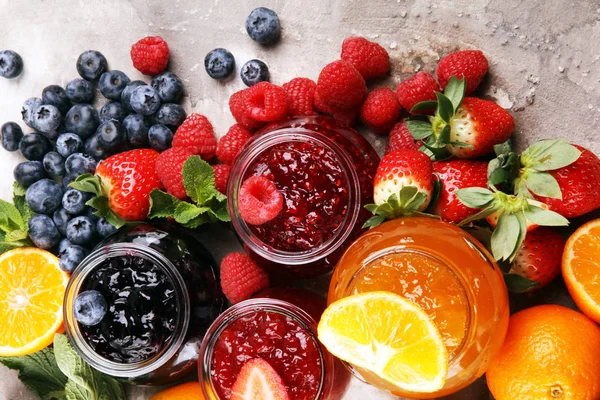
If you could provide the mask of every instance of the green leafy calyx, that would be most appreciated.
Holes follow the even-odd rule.
[[[363,228],[371,228],[380,224],[385,220],[414,215],[431,216],[420,211],[427,200],[427,196],[424,192],[419,191],[417,187],[409,186],[404,186],[398,194],[392,194],[385,203],[379,205],[375,204],[368,204],[364,207],[374,215],[364,223]]]
[[[101,179],[98,176],[89,174],[83,174],[74,181],[69,184],[68,186],[84,192],[90,193],[95,196],[86,202],[86,205],[90,206],[96,210],[95,215],[101,218],[105,218],[109,223],[117,228],[122,227],[127,222],[112,211],[106,191],[103,187]]]

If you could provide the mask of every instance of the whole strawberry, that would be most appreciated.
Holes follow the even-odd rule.
[[[314,96],[316,88],[316,83],[309,78],[297,77],[282,85],[282,87],[287,94],[289,102],[289,115],[312,115],[316,114],[314,107]]]
[[[405,109],[410,112],[416,104],[426,101],[435,101],[436,97],[435,92],[441,92],[442,90],[439,84],[431,74],[427,72],[422,71],[409,78],[399,83],[396,89],[396,94],[399,104]],[[424,111],[433,111],[435,107]],[[421,111],[416,113],[422,113],[423,111]]]
[[[389,134],[389,136],[385,151],[386,154],[397,150],[406,149],[419,150],[423,144],[420,140],[415,140],[411,133],[408,129],[406,124],[404,119],[394,125]]]
[[[251,137],[252,133],[241,125],[235,123],[219,141],[216,152],[218,159],[225,164],[232,164],[235,158],[245,144]]]
[[[172,147],[182,147],[190,149],[195,154],[200,155],[202,159],[209,160],[214,157],[217,146],[217,142],[212,125],[205,116],[195,113],[189,115],[179,127],[175,133],[172,143]]]
[[[186,199],[187,196],[182,177],[182,169],[184,164],[187,159],[195,154],[192,149],[184,147],[173,147],[163,152],[157,157],[156,170],[159,178],[162,184],[168,193],[181,200]]]
[[[367,92],[366,84],[364,79],[356,68],[344,61],[339,60],[326,65],[320,73],[318,78],[316,92],[320,97],[321,102],[327,106],[339,109],[349,109],[359,105],[362,101]]]
[[[454,76],[460,79],[466,79],[467,84],[465,94],[468,95],[476,89],[487,72],[488,68],[488,61],[482,52],[478,50],[465,50],[452,53],[442,58],[439,63],[436,72],[438,81],[442,88],[446,88],[450,78]]]
[[[385,76],[390,68],[389,56],[386,50],[378,44],[361,37],[350,37],[345,39],[342,45],[341,59],[347,62],[355,67],[363,77],[366,80]]]
[[[133,45],[130,52],[131,57],[134,67],[143,74],[148,75],[157,75],[163,72],[168,64],[169,54],[169,49],[167,43],[159,36],[152,36],[150,37],[146,37],[140,40]]]
[[[401,109],[400,105],[397,100],[394,92],[388,88],[377,88],[368,94],[360,109],[360,119],[369,129],[375,133],[384,135],[388,133],[397,121],[400,115]]]

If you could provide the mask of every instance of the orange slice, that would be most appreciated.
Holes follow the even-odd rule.
[[[60,269],[58,259],[52,254],[44,250],[33,248],[19,248],[0,254],[0,356],[18,356],[30,354],[45,348],[53,342],[54,334],[62,328],[63,316],[62,308],[64,293],[70,276]]]
[[[343,298],[331,304],[323,314],[318,326],[318,338],[331,353],[361,370],[366,370],[399,389],[412,392],[431,393],[443,388],[448,372],[448,354],[441,335],[433,321],[424,310],[412,302],[391,292],[378,291],[359,294]]]
[[[600,218],[587,223],[576,230],[568,240],[565,246],[562,262],[562,273],[566,284],[570,294],[577,305],[583,313],[596,322],[600,324]]]
[[[155,394],[149,400],[204,400],[205,398],[202,393],[200,385],[198,382],[188,382],[171,387]]]

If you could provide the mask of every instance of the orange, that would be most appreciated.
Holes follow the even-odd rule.
[[[495,400],[600,400],[600,327],[581,313],[558,305],[541,305],[521,311],[511,316],[506,338],[500,353],[491,363],[487,371],[487,384]]]
[[[200,385],[198,382],[187,382],[189,383],[180,384],[161,391],[153,395],[149,400],[204,400],[205,398],[202,393]]]
[[[564,279],[570,294],[581,311],[596,322],[600,323],[600,218],[589,222],[577,229],[567,241],[563,255],[562,266],[562,271]]]
[[[60,269],[58,259],[52,254],[44,250],[33,248],[19,248],[0,254],[0,356],[18,356],[30,354],[40,350],[51,344],[55,333],[62,329],[63,319],[63,312],[62,308],[64,293],[70,276]]]
[[[318,326],[318,338],[331,353],[354,366],[373,374],[397,388],[413,392],[429,393],[441,389],[444,385],[448,371],[448,353],[441,334],[434,322],[423,309],[414,303],[394,293],[382,291],[375,291],[348,296],[331,304],[323,314]]]

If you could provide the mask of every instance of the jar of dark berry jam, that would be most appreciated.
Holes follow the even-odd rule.
[[[232,393],[232,388],[244,364],[249,360],[260,358],[268,362],[281,378],[287,390],[290,400],[327,400],[340,399],[347,388],[349,377],[347,372],[319,342],[317,336],[317,324],[309,314],[291,303],[271,298],[255,298],[236,304],[220,315],[209,329],[203,341],[200,353],[202,358],[199,364],[199,380],[204,396],[208,400],[230,400]]]
[[[373,190],[373,179],[380,159],[371,146],[360,134],[333,119],[324,117],[298,117],[268,126],[251,139],[236,158],[231,171],[228,187],[228,204],[234,229],[247,247],[248,252],[259,264],[273,272],[282,272],[297,277],[310,277],[329,272],[341,256],[344,250],[362,231],[362,225],[370,216],[363,206],[372,202]],[[283,196],[283,208],[275,218],[261,225],[250,225],[241,218],[238,209],[238,194],[244,181],[253,176],[262,176],[272,181]]]
[[[167,225],[160,227],[145,224],[124,228],[100,244],[78,267],[73,273],[66,291],[64,303],[64,318],[67,333],[74,347],[84,360],[94,368],[109,375],[127,379],[130,383],[144,385],[161,385],[175,381],[194,371],[197,365],[200,344],[209,326],[225,308],[225,299],[220,289],[217,266],[211,255],[200,242],[173,226]],[[77,295],[88,290],[99,291],[106,303],[106,312],[98,324],[91,326],[85,325],[77,320],[74,308]]]

